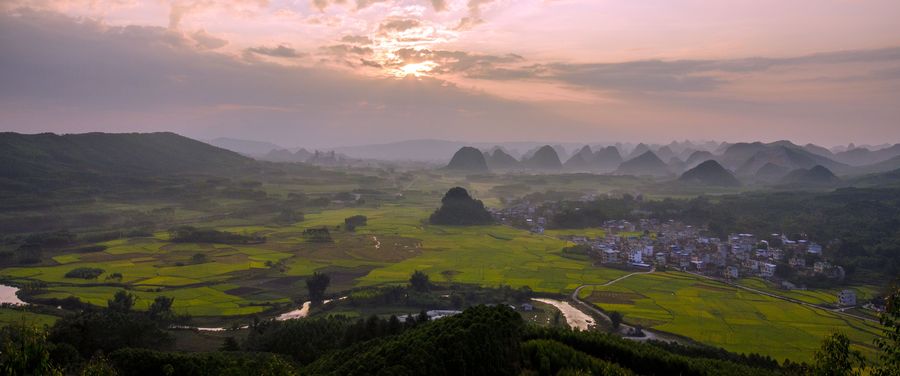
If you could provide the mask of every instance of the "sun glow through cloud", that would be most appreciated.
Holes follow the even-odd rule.
[[[416,77],[427,76],[434,68],[438,66],[435,62],[431,61],[427,61],[419,63],[407,64],[401,67],[394,72],[394,75],[398,77],[407,77],[411,75]]]

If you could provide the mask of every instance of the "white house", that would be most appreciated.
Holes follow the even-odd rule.
[[[772,277],[775,273],[775,271],[777,267],[775,264],[767,263],[762,263],[760,270],[760,275],[764,277]]]
[[[738,279],[739,277],[739,272],[737,267],[733,266],[727,266],[725,270],[725,274],[726,278],[733,279]]]
[[[643,259],[642,258],[643,254],[642,252],[638,250],[633,250],[635,251],[631,251],[629,257],[629,261],[633,263],[643,263]]]
[[[810,243],[807,250],[808,253],[813,254],[820,255],[822,252],[822,246],[816,243]]]
[[[854,290],[845,289],[841,291],[838,295],[838,301],[839,305],[846,306],[856,306],[856,294]]]

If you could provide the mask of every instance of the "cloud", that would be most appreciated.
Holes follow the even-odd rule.
[[[439,79],[399,79],[367,78],[325,68],[286,66],[255,60],[247,61],[219,53],[198,51],[192,38],[166,28],[138,26],[115,27],[92,21],[78,21],[53,14],[24,12],[20,17],[0,15],[0,91],[0,128],[7,130],[72,132],[95,131],[137,131],[170,130],[196,137],[228,136],[283,141],[287,144],[312,146],[350,144],[420,137],[503,139],[510,128],[526,132],[539,129],[540,124],[578,124],[529,105],[463,90]],[[425,120],[430,126],[420,127]]]
[[[481,8],[484,5],[494,2],[494,0],[468,0],[467,6],[469,11],[467,16],[462,18],[456,28],[458,30],[466,30],[483,23]]]
[[[717,90],[728,84],[741,79],[741,74],[758,74],[782,68],[849,65],[854,64],[890,64],[895,68],[878,68],[870,74],[856,75],[852,77],[888,77],[900,67],[900,46],[882,49],[839,51],[780,58],[753,57],[749,58],[710,60],[642,60],[613,63],[551,63],[526,65],[523,59],[477,59],[479,69],[467,71],[469,77],[490,80],[512,80],[525,79],[557,82],[577,87],[607,91],[634,92],[686,92],[707,92]]]
[[[420,20],[412,18],[390,18],[381,22],[378,28],[379,33],[400,33],[412,29],[416,28],[422,25],[422,22]]]
[[[447,1],[445,0],[431,0],[431,3],[434,10],[439,12],[447,10]]]
[[[191,37],[196,43],[197,48],[202,49],[217,49],[223,47],[228,44],[227,40],[212,35],[201,29],[191,34]]]
[[[391,65],[397,67],[409,64],[432,62],[438,65],[430,72],[436,74],[461,73],[469,77],[479,77],[486,74],[485,71],[496,71],[498,65],[521,63],[525,61],[524,57],[514,54],[498,55],[480,54],[460,51],[401,48],[392,52],[399,59]]]
[[[354,35],[347,35],[343,37],[342,36],[341,41],[346,43],[360,45],[370,45],[374,42],[370,38],[366,36]]]
[[[279,45],[276,47],[263,47],[265,46],[247,48],[246,51],[252,53],[274,57],[289,58],[297,58],[305,56],[305,54],[299,53],[294,49],[286,45]]]

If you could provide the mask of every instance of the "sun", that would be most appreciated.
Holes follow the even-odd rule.
[[[394,75],[398,77],[407,77],[411,75],[417,77],[426,76],[438,65],[432,61],[423,61],[425,62],[417,63],[407,64],[395,70]]]

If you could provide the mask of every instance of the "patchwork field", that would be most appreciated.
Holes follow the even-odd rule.
[[[462,283],[486,286],[508,285],[513,287],[530,286],[534,291],[560,293],[567,292],[584,283],[602,283],[622,275],[622,271],[591,266],[590,262],[561,257],[560,251],[567,245],[565,241],[504,226],[451,227],[426,225],[425,220],[434,208],[408,205],[385,205],[377,208],[367,207],[324,211],[306,215],[303,221],[287,226],[221,226],[217,229],[240,234],[266,236],[266,243],[249,245],[170,243],[166,233],[160,232],[151,237],[123,239],[100,243],[106,250],[86,253],[66,253],[53,256],[52,262],[36,266],[0,269],[0,276],[23,281],[42,281],[48,286],[34,297],[47,299],[73,296],[101,307],[118,289],[127,288],[139,297],[138,307],[145,307],[157,295],[175,297],[175,311],[196,316],[228,316],[253,314],[306,297],[304,278],[317,271],[328,273],[332,278],[330,291],[334,293],[359,287],[406,282],[414,270],[425,271],[437,283]],[[303,237],[303,229],[328,227],[333,242],[313,243]],[[367,215],[369,224],[350,232],[343,228],[344,217]],[[66,277],[67,273],[79,268],[96,268],[103,271],[96,277],[89,279]]]
[[[872,341],[881,329],[877,324],[849,318],[824,310],[811,308],[743,290],[682,273],[667,272],[632,276],[613,285],[583,289],[581,297],[608,311],[620,311],[626,322],[685,336],[710,345],[722,347],[735,352],[766,354],[778,359],[809,360],[824,336],[835,331],[844,332],[853,342],[853,346],[870,356],[874,353]]]

